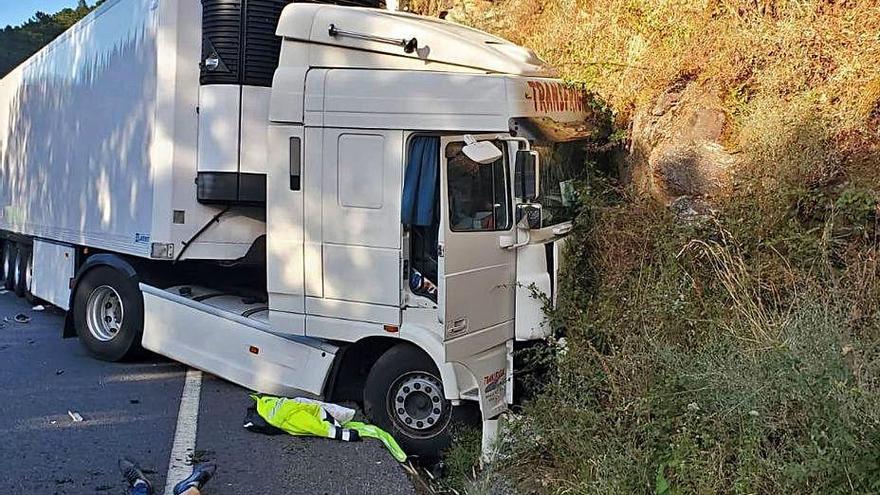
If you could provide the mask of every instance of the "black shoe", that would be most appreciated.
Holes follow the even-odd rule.
[[[136,463],[129,459],[123,458],[118,461],[118,464],[120,471],[131,488],[144,488],[138,492],[143,493],[152,494],[152,487],[149,481]]]
[[[201,490],[204,486],[213,476],[217,468],[216,464],[210,463],[208,464],[202,464],[195,467],[192,474],[187,478],[176,485],[175,486],[173,491],[174,495],[180,495],[191,488],[195,488]]]

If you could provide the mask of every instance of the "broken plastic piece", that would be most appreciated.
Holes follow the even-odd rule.
[[[83,417],[77,412],[71,411],[69,409],[68,414],[74,422],[81,422],[83,421]]]
[[[37,305],[32,308],[33,311],[37,311],[37,312],[46,310],[45,309],[45,306],[41,305]]]
[[[23,313],[19,313],[13,318],[16,322],[25,324],[30,322],[31,318]]]

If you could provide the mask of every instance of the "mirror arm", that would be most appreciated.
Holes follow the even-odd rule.
[[[536,200],[540,197],[541,185],[541,179],[540,158],[537,152],[533,152],[535,161],[534,163],[535,169],[535,193],[534,200]]]
[[[523,230],[525,234],[525,240],[519,243],[515,242],[516,236],[505,236],[501,237],[500,242],[500,247],[509,250],[514,250],[526,246],[530,243],[531,239],[531,234],[529,230],[525,229],[518,229],[516,230]]]
[[[495,138],[500,141],[512,142],[516,142],[521,143],[524,147],[523,149],[526,151],[531,151],[531,146],[529,140],[523,137],[516,137],[499,135]]]

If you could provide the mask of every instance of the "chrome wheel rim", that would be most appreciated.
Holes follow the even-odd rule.
[[[401,428],[416,436],[430,436],[443,428],[450,419],[450,408],[443,395],[442,384],[439,379],[431,374],[423,372],[412,372],[401,376],[389,390],[388,397],[388,407],[390,415]]]
[[[16,286],[16,291],[18,286],[18,285],[22,279],[21,266],[21,259],[20,259],[22,255],[20,251],[19,251],[16,256],[14,265],[13,269],[14,275],[14,283]]]
[[[8,278],[12,276],[14,271],[13,266],[13,260],[11,250],[8,246],[4,254],[4,264],[3,268],[4,272],[4,277]]]
[[[29,257],[27,265],[25,270],[24,277],[24,284],[28,293],[32,292],[32,285],[33,263],[33,258]]]
[[[110,286],[104,285],[93,290],[88,299],[86,307],[86,321],[88,329],[92,336],[103,343],[114,339],[118,334],[123,323],[124,311],[121,298],[116,290]]]

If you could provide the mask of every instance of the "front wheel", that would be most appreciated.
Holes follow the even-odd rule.
[[[392,434],[407,454],[426,460],[436,459],[450,444],[450,426],[452,415],[452,405],[445,397],[439,373],[434,363],[424,352],[410,344],[398,344],[381,356],[373,366],[367,378],[364,390],[364,407],[366,415],[378,426]]]
[[[96,358],[106,361],[119,361],[136,354],[140,351],[144,320],[143,297],[135,281],[118,271],[106,266],[100,266],[87,272],[77,288],[74,300],[74,322],[78,337],[86,349]]]

